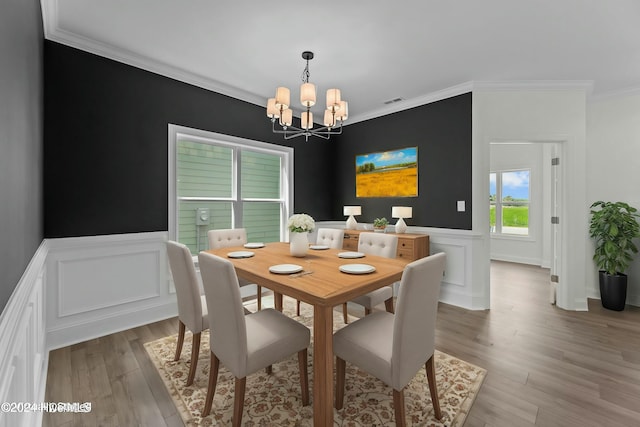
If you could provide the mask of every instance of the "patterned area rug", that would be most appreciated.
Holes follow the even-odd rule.
[[[162,378],[187,426],[230,426],[233,409],[234,377],[221,365],[211,414],[203,419],[201,415],[207,390],[210,357],[208,333],[203,332],[201,347],[195,382],[190,387],[185,386],[190,363],[191,337],[188,332],[185,338],[181,360],[173,362],[177,339],[177,334],[144,344],[146,349]],[[462,426],[485,377],[486,370],[436,350],[435,360],[438,392],[443,416],[439,422],[434,416],[424,367],[405,389],[407,424],[417,426]],[[272,375],[268,375],[262,370],[247,377],[243,426],[313,426],[312,404],[305,407],[301,406],[297,354],[287,360],[274,365]],[[346,384],[344,407],[339,411],[334,410],[335,426],[395,426],[392,389],[379,380],[347,363]],[[303,303],[300,317],[295,315],[295,301],[285,297],[284,313],[311,328],[313,320],[313,308]],[[312,373],[313,353],[309,348],[309,371],[310,395],[312,399],[313,377]],[[344,326],[341,314],[334,311],[334,331]],[[256,307],[248,305],[252,312]]]

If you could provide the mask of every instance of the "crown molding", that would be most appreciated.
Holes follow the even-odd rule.
[[[349,123],[344,125],[345,126],[391,114],[401,111],[424,105],[435,102],[473,91],[473,82],[467,82],[447,88],[421,96],[401,101],[363,114],[355,115],[349,117]]]
[[[57,26],[58,18],[57,0],[41,0],[43,20],[44,35],[46,39],[138,68],[186,83],[260,106],[266,106],[264,98],[235,87],[224,84],[216,80],[158,61],[149,58],[131,51],[95,41],[61,29]]]
[[[581,90],[585,91],[589,97],[592,92],[594,83],[592,80],[537,80],[533,81],[473,81],[473,91],[550,91]]]
[[[630,96],[640,95],[640,86],[632,87],[621,90],[612,91],[592,96],[590,100],[594,102],[602,101]]]

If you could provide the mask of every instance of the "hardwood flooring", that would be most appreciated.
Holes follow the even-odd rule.
[[[440,303],[437,323],[436,348],[487,369],[488,374],[466,421],[466,427],[493,426],[640,426],[640,308],[628,306],[622,313],[603,309],[598,300],[589,300],[589,312],[569,312],[548,304],[549,270],[527,265],[493,262],[491,266],[492,310],[472,311]],[[50,355],[46,394],[46,401],[92,402],[92,410],[89,414],[45,413],[43,426],[184,426],[170,397],[144,349],[143,343],[177,332],[177,319],[169,319],[53,351]],[[351,314],[363,315],[359,306]]]

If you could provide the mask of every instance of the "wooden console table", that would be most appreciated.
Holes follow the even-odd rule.
[[[430,252],[429,247],[429,236],[425,234],[395,233],[385,233],[398,236],[398,245],[396,257],[409,261],[413,261],[428,256]],[[344,230],[344,236],[343,249],[357,252],[358,248],[359,235],[363,232],[374,232],[367,230]]]

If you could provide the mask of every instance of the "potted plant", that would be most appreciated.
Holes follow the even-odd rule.
[[[384,232],[389,222],[388,221],[385,217],[381,218],[376,218],[373,223],[374,231],[379,232]]]
[[[590,237],[594,239],[596,246],[593,258],[599,269],[599,282],[602,304],[605,308],[620,311],[624,309],[626,299],[627,283],[626,271],[638,250],[633,240],[640,236],[640,226],[637,221],[639,215],[636,208],[630,206],[626,203],[620,202],[609,202],[597,201],[591,205],[591,218],[589,232]]]

